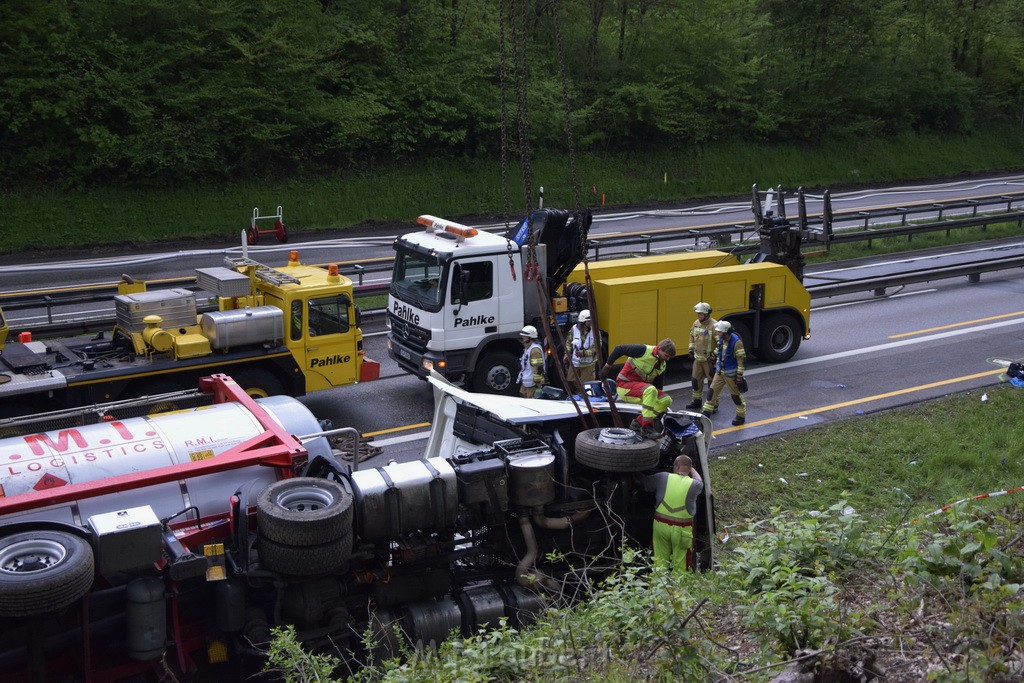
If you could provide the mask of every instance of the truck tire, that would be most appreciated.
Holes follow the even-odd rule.
[[[515,395],[519,370],[519,359],[512,353],[505,351],[498,351],[485,354],[476,365],[472,375],[472,390],[478,393],[487,393],[511,396]]]
[[[294,576],[311,576],[331,573],[341,570],[348,562],[351,556],[353,537],[349,535],[328,543],[316,545],[296,546],[279,543],[264,537],[259,538],[257,545],[260,562],[265,568],[278,573]]]
[[[347,538],[351,541],[353,530],[353,496],[341,484],[329,480],[309,477],[297,477],[272,483],[261,492],[257,500],[257,528],[261,537],[277,543],[292,546],[319,546]]]
[[[229,369],[228,373],[241,388],[250,396],[254,398],[261,398],[286,393],[283,383],[271,372],[263,368],[246,368],[242,367],[233,373]]]
[[[615,428],[595,428],[586,430],[578,434],[575,445],[575,459],[581,464],[599,470],[609,472],[641,472],[655,468],[659,464],[661,445],[660,441],[641,437],[631,429]]]
[[[801,340],[801,327],[792,315],[780,313],[767,316],[761,325],[757,355],[761,359],[767,362],[783,362],[789,360],[798,350]]]
[[[63,609],[85,596],[92,586],[94,574],[94,560],[91,546],[82,538],[66,532],[36,530],[9,535],[0,540],[0,617],[23,617],[49,613]]]

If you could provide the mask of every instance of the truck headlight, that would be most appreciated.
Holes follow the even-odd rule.
[[[421,362],[423,367],[428,373],[434,370],[434,364],[431,360],[425,359]]]

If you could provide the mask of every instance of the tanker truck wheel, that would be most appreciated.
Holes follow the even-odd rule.
[[[283,574],[294,576],[314,576],[343,570],[351,556],[353,537],[349,535],[332,542],[318,545],[297,546],[280,543],[264,538],[259,538],[257,545],[260,562],[266,569]]]
[[[257,500],[257,528],[261,537],[275,543],[295,547],[320,546],[348,538],[350,547],[353,530],[353,496],[341,484],[324,479],[309,477],[298,477],[274,482],[263,490]]]
[[[23,617],[49,613],[65,608],[88,594],[93,582],[94,562],[92,548],[83,538],[64,532],[37,530],[13,534],[0,539],[0,617]]]
[[[659,462],[661,446],[660,441],[642,437],[631,429],[617,428],[596,428],[586,430],[578,434],[575,445],[575,459],[581,464],[597,470],[609,472],[640,472],[656,468]]]

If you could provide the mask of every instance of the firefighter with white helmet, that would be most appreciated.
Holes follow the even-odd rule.
[[[722,320],[715,323],[714,328],[717,335],[717,342],[712,357],[715,364],[715,374],[711,384],[711,395],[703,405],[702,414],[709,416],[717,409],[721,392],[724,387],[728,387],[732,399],[736,407],[736,416],[732,423],[733,427],[745,424],[746,402],[745,396],[746,386],[744,374],[745,351],[742,340],[729,321]]]
[[[582,394],[584,390],[584,382],[596,381],[596,357],[595,336],[591,320],[591,314],[589,309],[584,309],[578,315],[577,322],[570,330],[568,342],[563,360],[567,368],[567,379],[577,392]]]
[[[538,332],[535,326],[527,325],[520,331],[520,337],[524,350],[521,360],[521,370],[519,375],[520,395],[525,398],[534,398],[536,394],[546,383],[544,371],[545,357],[543,349],[538,340]]]
[[[702,406],[705,380],[709,386],[713,380],[714,372],[710,357],[716,345],[716,338],[714,327],[717,321],[711,316],[712,308],[707,302],[699,302],[693,307],[697,317],[690,329],[688,351],[692,365],[691,373],[692,401],[685,407],[690,410],[700,410]]]

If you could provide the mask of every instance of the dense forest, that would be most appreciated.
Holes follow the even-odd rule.
[[[366,168],[398,159],[495,157],[506,150],[513,161],[532,149],[610,151],[690,146],[725,140],[818,142],[845,137],[877,138],[909,132],[960,133],[991,125],[1024,126],[1024,0],[394,0],[3,0],[0,14],[0,186],[6,189],[216,185],[243,178],[268,179]]]

